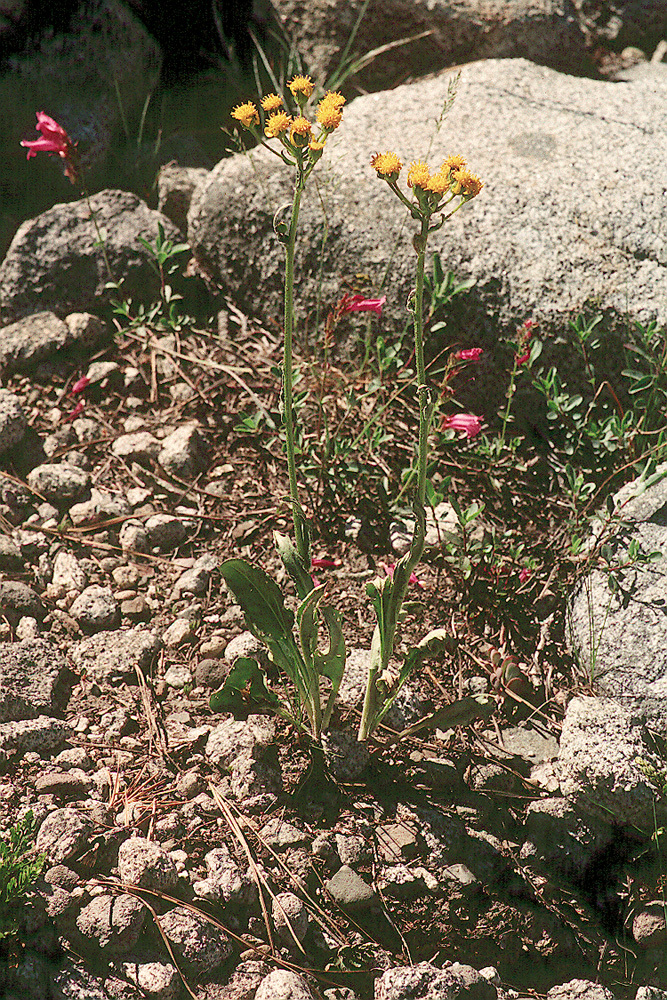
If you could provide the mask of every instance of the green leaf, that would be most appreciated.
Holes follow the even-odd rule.
[[[236,719],[246,719],[249,714],[268,711],[279,714],[286,714],[278,696],[267,687],[265,674],[255,659],[241,657],[236,660],[222,687],[211,695],[209,705],[212,711],[232,713]]]
[[[279,556],[291,578],[294,580],[300,600],[304,600],[313,589],[313,583],[308,568],[305,568],[296,547],[288,536],[274,530],[273,535],[274,543]]]
[[[302,650],[308,661],[312,664],[314,654],[317,649],[318,635],[318,623],[317,619],[318,607],[326,588],[324,584],[310,591],[297,610],[297,622]]]
[[[295,616],[285,607],[283,596],[277,584],[262,570],[239,559],[229,559],[220,566],[220,574],[243,611],[251,630],[276,640],[283,640],[287,637],[293,638],[292,630]]]

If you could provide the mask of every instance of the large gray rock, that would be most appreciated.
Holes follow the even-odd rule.
[[[419,76],[474,59],[520,57],[564,71],[589,71],[593,68],[586,50],[586,38],[571,3],[564,4],[558,0],[514,0],[511,4],[498,0],[370,0],[358,26],[352,52],[361,55],[387,44],[422,34],[426,36],[386,51],[351,78],[353,83],[368,91],[388,89],[410,77]],[[299,53],[315,79],[322,82],[338,69],[344,49],[364,6],[363,0],[272,0],[288,34],[297,41]]]
[[[70,651],[73,663],[79,671],[85,671],[88,677],[97,682],[113,683],[119,680],[136,679],[136,667],[146,671],[162,646],[160,640],[152,631],[138,627],[130,630],[108,631],[100,632],[75,644]]]
[[[68,689],[69,668],[65,655],[54,645],[43,639],[37,638],[15,643],[0,643],[0,722],[9,722],[34,718],[40,715],[58,714],[65,706]]]
[[[358,99],[346,106],[341,127],[334,133],[303,197],[296,266],[298,318],[314,311],[315,303],[335,303],[360,266],[387,295],[385,324],[405,323],[405,301],[414,281],[413,227],[395,196],[368,165],[373,151],[393,149],[406,165],[425,156],[434,169],[451,153],[460,152],[486,185],[479,196],[430,239],[429,245],[459,277],[473,277],[477,283],[465,299],[476,336],[491,347],[502,330],[510,332],[530,316],[541,324],[541,333],[564,332],[573,313],[592,301],[625,331],[633,319],[667,321],[667,218],[662,210],[667,179],[667,162],[662,145],[667,74],[655,65],[653,73],[622,84],[575,78],[515,59],[481,61],[463,67],[455,104],[441,129],[437,124],[447,92],[447,74]],[[291,196],[293,172],[265,149],[219,162],[194,193],[188,219],[188,238],[198,261],[246,308],[267,318],[280,315],[283,274],[283,251],[271,228],[274,214]]]
[[[31,371],[41,362],[77,345],[88,348],[96,340],[101,339],[105,331],[99,320],[82,328],[82,324],[76,322],[66,323],[51,311],[44,310],[34,313],[4,327],[0,331],[0,368],[4,375],[17,371]]]
[[[393,968],[385,972],[375,983],[375,1000],[456,1000],[460,997],[466,1000],[494,1000],[497,994],[495,987],[481,975],[469,967],[459,966],[460,974],[448,969],[439,969],[426,961],[413,966]]]
[[[612,562],[619,565],[627,561],[630,544],[636,540],[646,554],[659,550],[664,554],[658,561],[630,566],[621,573],[621,587],[617,594],[610,591],[606,574],[594,568],[582,581],[571,600],[568,631],[570,643],[583,671],[602,693],[619,700],[663,730],[667,729],[667,490],[667,477],[642,492],[641,480],[628,484],[613,499],[619,522],[606,539],[613,550]],[[657,470],[667,475],[667,464]]]
[[[590,53],[612,44],[618,53],[625,46],[638,46],[650,54],[658,39],[667,36],[667,9],[662,0],[607,0],[603,3],[580,0],[565,3],[557,0],[441,0],[370,0],[360,21],[351,54],[362,56],[378,47],[427,32],[426,36],[386,51],[349,79],[365,91],[387,89],[409,78],[474,59],[520,57],[567,72],[592,72]],[[364,7],[364,0],[272,0],[289,37],[295,39],[302,58],[316,80],[323,80],[340,67],[341,55]]]
[[[561,733],[559,758],[556,767],[562,793],[581,811],[608,822],[630,826],[649,833],[654,831],[656,819],[659,825],[667,820],[667,805],[658,792],[659,776],[664,774],[664,763],[654,751],[641,719],[613,700],[590,697],[576,697],[568,706]]]
[[[290,970],[282,969],[276,969],[263,979],[255,994],[255,1000],[314,1000],[314,995],[303,978]]]
[[[96,245],[97,237],[88,202],[84,200],[56,205],[20,226],[0,267],[0,319],[7,323],[38,311],[50,310],[61,317],[71,312],[95,309],[105,293],[105,285],[110,279],[102,249]],[[157,235],[159,222],[163,225],[166,237],[175,241],[179,236],[178,230],[166,217],[151,209],[133,193],[107,189],[92,196],[90,201],[95,211],[98,227],[106,234],[104,246],[115,280],[125,277],[122,295],[144,301],[156,298],[158,293],[157,279],[149,264],[148,254],[138,241],[139,236],[152,243]]]

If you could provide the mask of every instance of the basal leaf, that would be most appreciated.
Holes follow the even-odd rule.
[[[239,559],[231,559],[224,562],[220,568],[220,573],[245,615],[251,630],[276,640],[282,640],[291,635],[295,616],[285,607],[282,593],[276,583],[262,570]]]
[[[245,719],[249,714],[268,711],[283,714],[284,710],[279,698],[267,687],[265,675],[256,660],[249,658],[241,657],[236,660],[222,687],[211,695],[209,705],[213,711],[228,712],[238,719]]]

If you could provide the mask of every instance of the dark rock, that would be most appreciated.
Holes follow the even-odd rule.
[[[0,454],[17,445],[23,438],[28,426],[28,422],[18,397],[13,393],[5,389],[0,389]],[[0,347],[0,369],[2,366],[2,347]],[[4,331],[0,330],[0,339]]]
[[[0,616],[5,617],[12,627],[16,626],[21,617],[28,616],[41,621],[45,617],[46,609],[41,600],[34,590],[26,584],[19,581],[0,580]]]
[[[38,638],[15,643],[0,643],[0,722],[35,718],[40,714],[59,713],[64,708],[68,686],[72,679],[66,658],[57,647],[44,639]]]
[[[59,204],[20,226],[0,267],[0,315],[7,323],[46,308],[62,316],[73,312],[94,311],[106,296],[105,285],[110,279],[91,215],[88,200]],[[97,226],[106,232],[105,249],[113,274],[124,278],[123,295],[146,303],[158,297],[158,282],[149,265],[147,253],[138,241],[139,237],[154,243],[159,222],[163,225],[166,237],[178,241],[179,232],[169,219],[152,210],[134,194],[126,191],[107,190],[91,196],[90,202],[96,214]]]
[[[360,875],[347,865],[343,865],[332,878],[325,883],[325,887],[336,903],[343,908],[351,911],[367,909],[376,902],[375,892]]]

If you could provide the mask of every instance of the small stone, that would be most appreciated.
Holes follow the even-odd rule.
[[[82,591],[70,607],[69,614],[76,620],[83,632],[90,634],[98,633],[104,630],[116,628],[120,622],[120,612],[118,604],[110,588],[97,585],[91,585]]]
[[[343,908],[351,911],[366,909],[375,902],[375,894],[373,890],[360,875],[347,865],[343,865],[330,880],[325,883],[325,887],[337,904]]]
[[[197,686],[209,688],[215,690],[221,687],[229,673],[230,669],[229,664],[224,660],[207,658],[198,661],[194,674]]]
[[[181,690],[187,686],[193,685],[193,677],[188,667],[181,665],[171,665],[165,673],[164,679],[168,686],[175,689]]]
[[[326,764],[332,776],[341,782],[357,780],[370,764],[370,754],[365,744],[359,743],[354,734],[347,732],[331,730],[322,737],[322,743]]]
[[[309,926],[309,914],[304,902],[291,892],[277,893],[272,902],[272,916],[275,928],[284,943],[289,947],[294,946],[294,937],[299,942],[303,942]]]
[[[140,431],[135,433],[121,435],[112,443],[111,450],[113,456],[138,463],[142,465],[149,465],[157,456],[160,450],[160,443],[153,435],[145,431]]]
[[[387,863],[393,863],[399,860],[409,860],[415,857],[419,851],[416,833],[406,823],[395,823],[378,827],[376,832],[379,854]]]
[[[132,883],[147,889],[169,892],[177,886],[179,879],[178,873],[171,857],[160,845],[141,837],[131,837],[121,845],[118,854],[118,866],[119,876],[122,881]]]
[[[158,456],[158,463],[170,474],[183,479],[191,479],[204,469],[206,460],[206,448],[200,432],[194,423],[179,428],[165,438],[162,443],[162,448]]]
[[[276,969],[263,979],[254,996],[254,1000],[314,1000],[314,995],[303,978],[296,973],[283,969]]]
[[[640,912],[633,918],[632,929],[633,937],[639,946],[645,948],[652,948],[663,947],[667,941],[667,928],[665,916],[665,905],[663,901],[657,900],[645,904]]]
[[[12,538],[3,533],[0,533],[0,571],[9,573],[23,571],[23,563],[20,550]]]
[[[141,901],[131,894],[104,894],[96,897],[81,910],[76,921],[77,928],[85,939],[94,942],[96,946],[108,954],[124,954],[136,945],[148,911]]]
[[[303,831],[279,817],[274,817],[263,826],[260,832],[261,840],[277,853],[306,843],[308,837]]]
[[[52,863],[62,862],[82,854],[89,846],[90,837],[93,829],[92,824],[86,815],[79,810],[69,807],[56,809],[47,816],[39,828],[36,840],[36,848],[39,853],[45,853],[48,859]]]
[[[148,551],[149,545],[149,535],[142,521],[136,520],[129,520],[124,522],[119,532],[119,542],[123,551],[138,552],[140,553]]]
[[[169,940],[177,957],[184,963],[186,972],[200,976],[208,974],[222,963],[231,954],[231,944],[225,935],[204,918],[182,907],[177,907],[160,916],[161,930]]]
[[[28,427],[28,421],[17,396],[13,393],[6,389],[0,389],[0,454],[12,448],[22,440]]]
[[[221,659],[225,654],[228,642],[223,636],[217,635],[212,635],[211,637],[201,642],[199,649],[200,656],[204,658]]]
[[[82,592],[87,584],[87,575],[74,554],[61,549],[54,558],[52,579],[49,590],[49,596],[55,600],[74,590],[78,594]]]
[[[150,619],[151,615],[151,610],[143,594],[135,597],[120,601],[120,610],[121,616],[127,618],[132,621],[146,621]]]
[[[28,473],[27,480],[29,486],[48,501],[52,501],[56,504],[64,504],[82,495],[88,488],[90,484],[90,473],[65,463],[58,464],[45,464],[37,466]]]
[[[189,619],[177,618],[164,632],[162,636],[162,641],[167,648],[177,648],[187,643],[194,641],[195,637]]]
[[[177,970],[171,963],[153,962],[124,962],[123,967],[124,973],[128,980],[138,986],[142,995],[150,1000],[174,1000],[181,995],[181,980]]]
[[[46,610],[41,600],[35,591],[26,584],[19,581],[5,580],[0,580],[0,616],[6,618],[11,626],[15,626],[22,617],[29,616],[41,622],[45,616]]]
[[[67,801],[82,800],[87,798],[93,786],[93,782],[84,772],[73,769],[64,772],[52,771],[37,776],[35,783],[35,790],[38,795],[51,794],[60,799]]]
[[[151,546],[156,547],[162,551],[171,551],[179,546],[187,536],[187,532],[182,520],[171,515],[159,513],[147,519],[145,526],[149,536]]]

